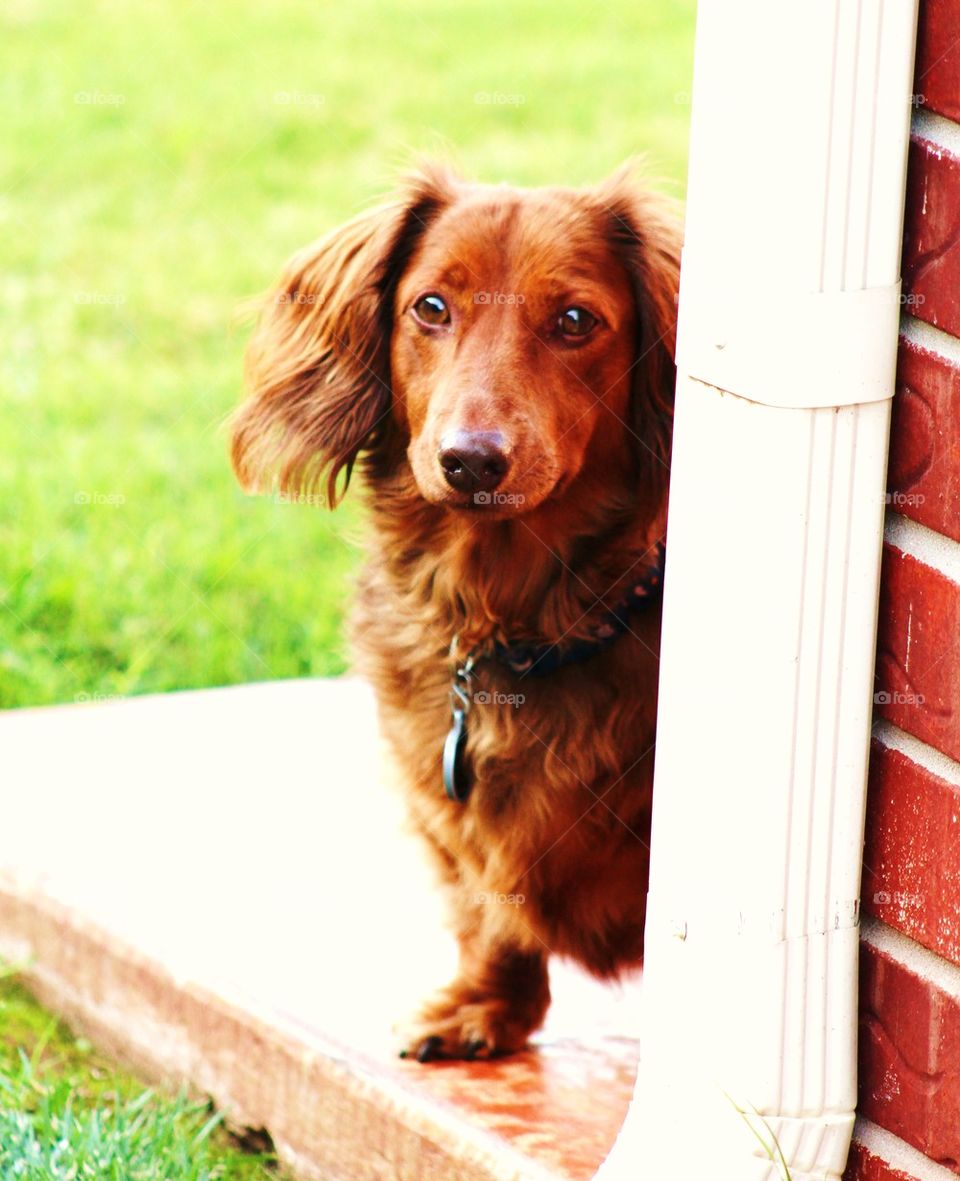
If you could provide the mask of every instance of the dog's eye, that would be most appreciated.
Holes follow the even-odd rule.
[[[589,334],[598,322],[597,318],[584,308],[575,306],[567,309],[558,317],[557,325],[560,332],[564,337],[577,338],[584,337]]]
[[[440,326],[449,324],[451,319],[449,308],[445,302],[438,294],[427,294],[419,299],[413,306],[415,317],[427,326]]]

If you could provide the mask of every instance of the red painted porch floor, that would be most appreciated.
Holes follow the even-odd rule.
[[[356,680],[278,683],[0,714],[0,957],[30,963],[26,978],[41,998],[102,1046],[145,1072],[211,1095],[235,1123],[269,1130],[282,1156],[304,1176],[331,1181],[474,1181],[592,1177],[615,1138],[630,1100],[638,1053],[639,987],[610,990],[563,964],[552,967],[554,1006],[534,1050],[493,1063],[421,1065],[396,1058],[392,1026],[453,973],[454,950],[416,844],[403,834],[399,802],[388,784],[369,690]]]

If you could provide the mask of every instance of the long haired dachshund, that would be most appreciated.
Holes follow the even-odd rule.
[[[246,356],[250,396],[233,419],[232,461],[243,486],[317,494],[333,507],[356,466],[368,496],[372,530],[351,629],[358,666],[375,686],[383,728],[403,775],[408,809],[446,887],[460,956],[456,979],[426,1005],[408,1032],[404,1052],[420,1058],[489,1056],[518,1050],[542,1023],[549,1003],[548,956],[568,956],[600,978],[610,978],[642,960],[660,625],[658,583],[662,565],[675,371],[673,362],[680,235],[671,207],[621,171],[597,187],[524,189],[465,183],[441,166],[427,166],[407,180],[392,201],[358,217],[294,256],[265,306]]]

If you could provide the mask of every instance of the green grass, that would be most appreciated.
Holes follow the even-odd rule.
[[[180,1181],[283,1181],[272,1157],[246,1154],[235,1148],[220,1118],[205,1104],[145,1089],[141,1082],[111,1065],[85,1041],[43,1010],[14,979],[0,968],[0,1181]]]
[[[133,4],[123,0],[9,0],[0,17],[0,296],[4,310],[0,332],[0,707],[341,671],[339,628],[355,565],[359,517],[350,504],[339,514],[242,497],[227,466],[222,420],[239,397],[244,330],[233,323],[237,304],[270,283],[289,252],[373,199],[410,152],[451,145],[466,171],[483,179],[578,183],[600,178],[630,154],[649,152],[652,170],[681,191],[686,148],[694,0],[559,3],[542,0],[380,0]]]

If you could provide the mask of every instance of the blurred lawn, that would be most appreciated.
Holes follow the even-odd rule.
[[[0,707],[340,671],[344,663],[339,631],[363,524],[354,508],[329,516],[315,509],[246,498],[234,487],[221,421],[240,396],[240,363],[246,329],[233,324],[236,305],[271,282],[288,253],[374,198],[411,151],[450,145],[467,173],[488,180],[579,183],[598,179],[631,153],[649,152],[653,172],[683,191],[694,0],[609,0],[587,4],[537,0],[354,0],[131,3],[9,0],[0,14],[0,291]]]

